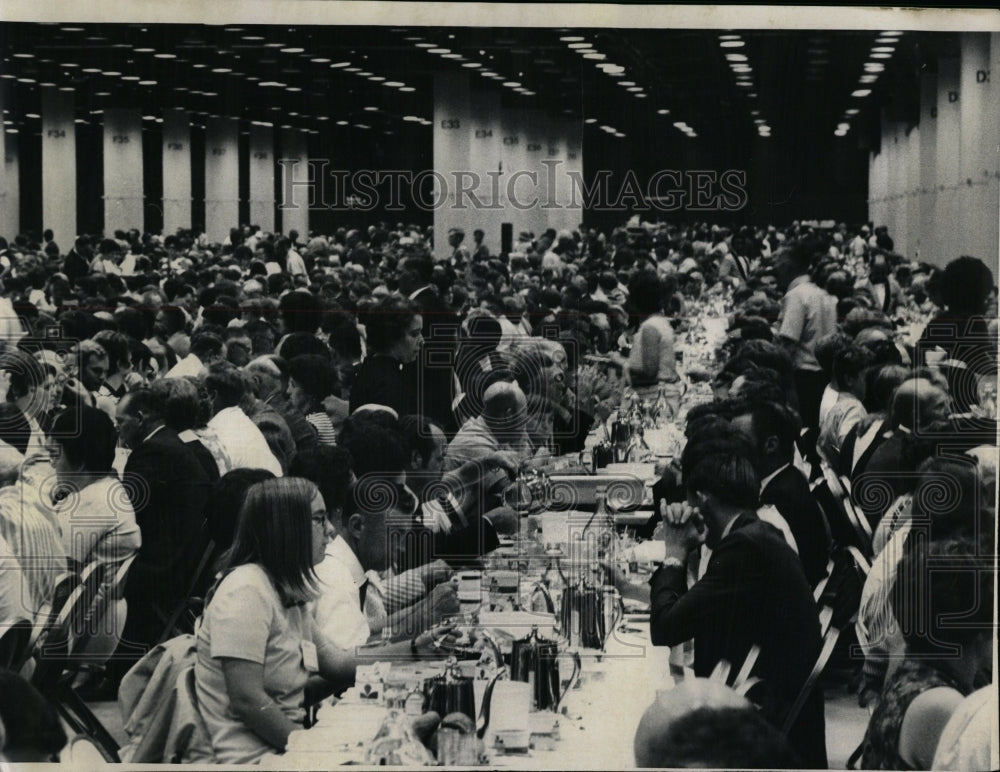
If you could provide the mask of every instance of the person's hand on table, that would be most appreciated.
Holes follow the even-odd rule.
[[[449,622],[443,622],[416,636],[413,640],[413,647],[417,656],[441,656],[448,655],[458,639],[458,635],[455,632],[456,624]]]
[[[662,501],[661,505],[662,525],[662,537],[665,547],[666,558],[677,558],[686,562],[689,554],[705,542],[706,530],[705,523],[697,508],[691,506],[685,502],[668,504]]]
[[[437,559],[420,567],[418,570],[422,581],[428,593],[437,586],[449,581],[455,574],[454,570],[443,560]]]

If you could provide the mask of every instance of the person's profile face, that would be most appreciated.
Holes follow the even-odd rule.
[[[109,361],[107,356],[103,356],[91,355],[86,362],[81,368],[80,375],[80,379],[86,389],[90,391],[94,391],[98,390],[107,378],[109,369]]]

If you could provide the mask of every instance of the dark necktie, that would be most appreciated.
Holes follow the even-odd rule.
[[[369,586],[370,580],[366,578],[364,582],[360,585],[359,590],[360,609],[363,613],[365,610],[365,602],[367,593]]]

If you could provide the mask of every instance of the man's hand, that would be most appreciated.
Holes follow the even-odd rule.
[[[455,572],[445,561],[439,559],[421,566],[418,569],[422,581],[428,592],[429,592],[439,585],[449,581],[453,577]]]
[[[677,503],[669,504],[661,502],[661,513],[664,525],[662,535],[667,557],[678,557],[685,561],[690,552],[700,546],[705,540],[706,530],[704,522],[696,507],[692,507],[686,503]]]

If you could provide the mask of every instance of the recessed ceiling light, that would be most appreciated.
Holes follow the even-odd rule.
[[[866,97],[871,93],[871,89],[858,89],[852,92],[851,96],[857,98],[862,98]]]
[[[467,62],[462,64],[462,67],[472,69],[482,68],[482,64],[477,62]]]
[[[299,47],[288,47],[280,49],[281,53],[293,54],[297,54],[304,53],[304,49]]]
[[[366,78],[373,75],[373,73],[368,71],[361,71],[359,70],[356,74],[360,77],[364,77]],[[347,71],[349,72],[352,70],[348,69]]]
[[[874,59],[890,59],[892,55],[888,53],[873,53],[869,56]]]
[[[725,40],[720,42],[720,46],[724,48],[737,48],[742,47],[746,44],[741,40]]]
[[[719,35],[719,39],[723,41],[730,40],[739,40],[740,36],[736,34],[723,34]]]
[[[213,68],[211,72],[218,74],[223,74],[233,72],[230,68],[221,67],[223,68]]]
[[[296,93],[301,91],[303,90],[299,87],[287,87],[286,91]],[[212,94],[212,96],[217,96],[214,94]]]
[[[376,106],[366,106],[363,108],[365,112],[366,111],[372,112],[376,112],[380,109]]]
[[[624,73],[625,69],[623,66],[607,63],[603,63],[596,66],[609,75],[619,75]]]
[[[725,56],[726,60],[732,62],[743,62],[747,61],[747,57],[743,54],[733,53],[726,53]]]
[[[433,49],[439,47],[434,43],[424,42],[416,43],[416,47],[428,49]]]
[[[21,58],[30,59],[35,57],[35,55],[31,53],[13,53],[14,58]]]
[[[660,115],[666,115],[670,114],[670,110],[665,108],[661,108],[656,111]]]
[[[875,44],[895,44],[897,41],[897,39],[893,37],[880,37],[875,40]]]
[[[136,48],[133,50],[137,53],[155,53],[155,49],[146,47]]]
[[[638,98],[643,99],[648,97],[649,96],[645,93],[635,93],[632,95],[636,98]]]
[[[386,81],[382,83],[383,86],[397,88],[401,87],[405,85],[403,82],[395,81]]]
[[[863,84],[867,84],[876,83],[878,76],[874,74],[868,74],[860,76],[859,82]]]
[[[98,74],[102,71],[98,68],[83,68],[82,72],[90,74]]]
[[[872,52],[887,53],[891,53],[895,51],[895,46],[877,46],[872,48]]]
[[[850,115],[855,115],[859,113],[860,112],[858,108],[852,108],[845,110],[845,114]]]
[[[59,88],[59,91],[66,92],[71,92],[75,90],[75,88],[70,86],[63,86]]]
[[[643,91],[643,87],[639,86],[631,86],[626,89],[627,91],[632,92],[639,92]]]
[[[567,46],[571,49],[586,49],[593,48],[593,44],[586,42],[572,42]]]
[[[583,58],[591,60],[603,60],[607,57],[605,54],[594,52],[587,52],[583,54]]]
[[[585,37],[575,36],[564,36],[560,37],[560,41],[569,43],[576,42],[580,42],[585,40]]]
[[[176,55],[171,53],[156,53],[153,58],[164,59],[177,59]]]
[[[103,75],[110,77],[117,77],[121,76],[122,73],[117,71],[105,71],[104,70]]]
[[[748,65],[745,64],[741,65],[732,65],[731,69],[737,73],[747,73],[752,72],[752,67]]]
[[[615,132],[613,136],[617,138],[623,138],[627,135],[626,134],[622,132]]]
[[[262,41],[266,39],[262,36],[248,35],[244,35],[241,39],[248,41]]]
[[[344,126],[348,125],[348,121],[344,120],[340,120],[336,121],[336,126]]]
[[[443,58],[455,60],[459,60],[465,58],[461,54],[453,53],[449,53],[447,54],[443,54],[442,57]]]
[[[121,76],[123,81],[136,82],[140,80],[139,76],[130,75]]]
[[[40,119],[41,115],[34,113],[27,113],[26,112],[25,117],[29,119]]]
[[[752,83],[748,81],[737,81],[736,84],[739,87],[743,87],[750,88],[752,87]]]
[[[504,81],[502,85],[509,88],[516,88],[521,86],[521,83],[516,81]]]
[[[881,72],[885,70],[885,65],[881,63],[875,62],[865,62],[864,68],[866,72]]]
[[[532,96],[536,95],[536,92],[527,89],[523,89],[519,92],[523,95],[528,96]]]
[[[880,33],[881,36],[886,37],[899,37],[905,34],[901,31],[885,31]]]
[[[330,63],[330,59],[321,57],[319,58],[312,58],[310,61],[317,64],[326,64]]]
[[[619,81],[619,85],[620,85],[624,87],[628,87],[635,86],[635,82],[626,80],[624,81]]]
[[[585,125],[586,124],[593,124],[597,122],[597,118],[588,118],[584,120]]]
[[[446,54],[451,53],[451,50],[446,48],[430,48],[427,53],[436,54]]]
[[[405,86],[398,88],[402,92],[413,92],[416,90],[415,87]]]
[[[755,124],[762,125],[766,123],[767,122],[763,119],[761,118],[757,118],[753,120]]]
[[[359,73],[361,72],[361,68],[357,67],[348,67],[344,69],[344,71],[350,73]]]
[[[381,76],[380,76],[373,75],[368,77],[369,80],[375,82],[382,82],[386,80],[386,78]]]
[[[336,69],[348,67],[352,64],[348,61],[343,61],[341,62],[332,63],[330,66],[331,69]]]

